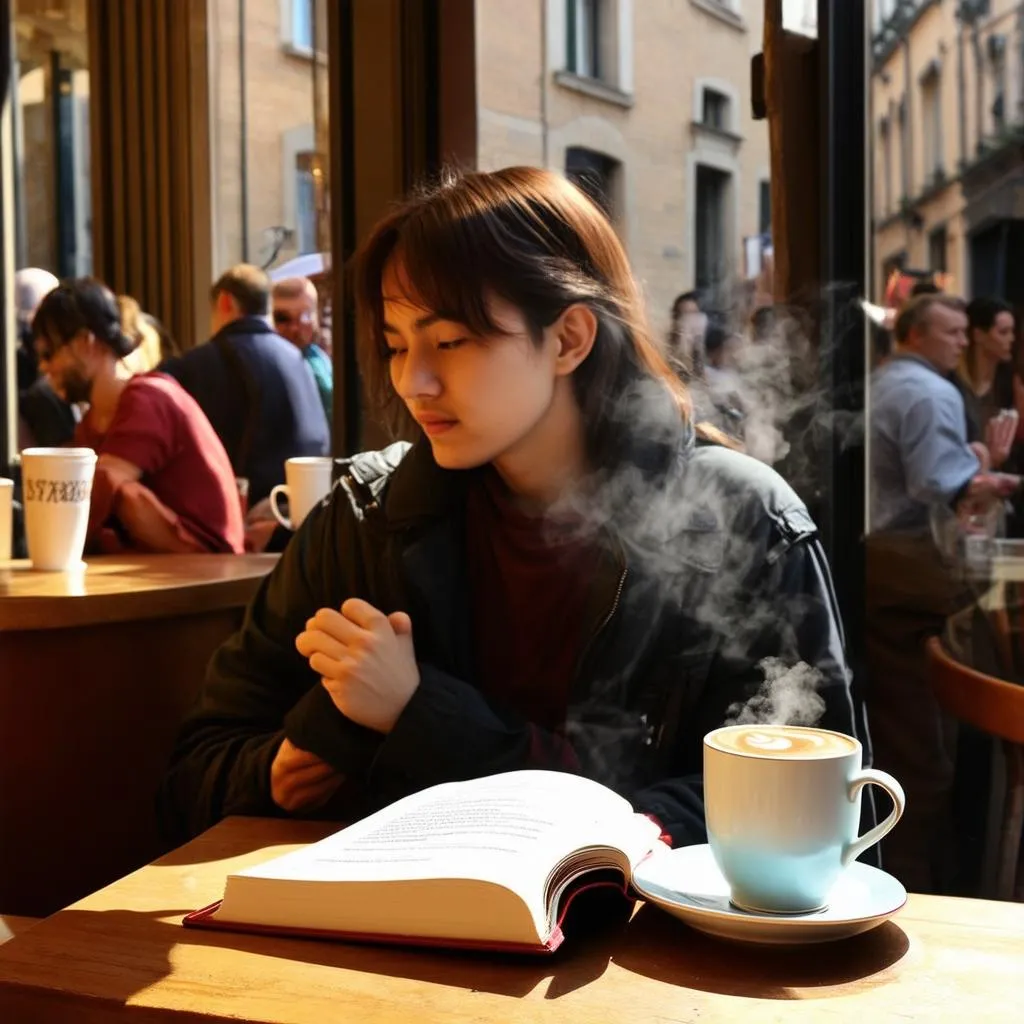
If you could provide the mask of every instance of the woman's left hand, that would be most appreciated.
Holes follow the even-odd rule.
[[[397,612],[387,615],[361,599],[350,599],[343,604],[340,611],[322,608],[307,622],[305,631],[296,637],[296,647],[320,676],[336,707],[352,721],[384,734],[389,733],[419,685],[420,679],[413,642],[411,621],[405,612]]]

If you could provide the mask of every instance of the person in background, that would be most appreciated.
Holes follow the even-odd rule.
[[[705,419],[712,423],[731,437],[742,439],[745,413],[742,398],[743,385],[736,367],[735,356],[740,340],[720,317],[711,317],[704,336],[706,402],[707,407]],[[698,413],[704,413],[704,409],[698,408]]]
[[[145,318],[137,301],[129,296],[117,296],[122,318],[122,329],[129,339],[134,342],[135,348],[119,364],[119,372],[125,377],[154,370],[163,359],[161,337]]]
[[[1016,434],[1017,417],[1000,418],[1001,411],[1015,409],[1013,354],[1015,338],[1015,319],[1011,306],[999,299],[980,297],[968,303],[968,344],[961,357],[953,380],[964,398],[968,442],[983,442],[988,450],[992,468],[1006,468]]]
[[[274,485],[284,482],[284,462],[290,457],[327,455],[330,450],[330,432],[313,376],[299,350],[276,333],[270,325],[271,291],[268,276],[256,266],[241,263],[225,272],[211,289],[211,341],[161,364],[159,369],[179,381],[204,411],[227,452],[237,478],[248,480],[248,500],[251,506],[267,497]]]
[[[928,637],[942,635],[947,619],[971,601],[941,558],[932,532],[948,519],[991,509],[1017,489],[1018,479],[989,473],[986,447],[968,444],[963,399],[950,379],[968,345],[966,306],[958,297],[930,293],[908,302],[895,324],[897,354],[873,374],[871,389],[870,450],[871,531],[867,539],[866,641],[869,678],[867,704],[877,766],[894,774],[903,784],[908,799],[904,818],[883,844],[883,863],[909,888],[921,892],[936,892],[948,867],[939,861],[948,820],[955,742],[933,694],[923,644]]]
[[[25,268],[15,273],[15,293],[18,339],[16,355],[16,370],[18,393],[18,450],[33,446],[59,446],[71,441],[77,421],[74,408],[54,392],[45,376],[40,375],[32,337],[32,320],[43,298],[59,284],[58,279],[48,271],[38,268]]]
[[[667,344],[667,353],[670,364],[684,383],[702,379],[704,372],[704,337],[708,321],[700,306],[697,292],[691,291],[678,295],[671,306],[671,321]]]
[[[614,787],[681,845],[706,842],[702,785],[702,737],[765,688],[765,658],[815,667],[818,724],[856,736],[857,730],[829,570],[806,508],[773,470],[714,443],[692,421],[688,397],[648,328],[641,293],[619,239],[601,209],[570,181],[551,171],[524,167],[452,178],[415,196],[375,226],[358,259],[355,283],[363,370],[377,408],[416,441],[346,459],[339,487],[308,515],[246,612],[243,628],[214,655],[200,699],[181,732],[158,802],[167,839],[180,840],[231,814],[358,815],[434,784],[530,767],[574,771]]]
[[[181,354],[181,348],[165,324],[153,314],[143,311],[140,315],[140,319],[156,333],[159,339],[161,355],[161,360],[168,360]]]
[[[273,289],[273,319],[275,328],[282,337],[289,341],[301,352],[315,379],[328,425],[333,421],[333,370],[331,360],[320,344],[320,325],[318,313],[318,293],[312,282],[306,277],[294,277],[275,282]]]
[[[45,296],[31,325],[40,368],[65,400],[89,404],[89,411],[75,431],[75,444],[94,449],[98,455],[90,505],[87,550],[110,552],[126,549],[162,553],[242,552],[243,530],[241,507],[231,467],[222,445],[198,405],[174,380],[161,374],[142,374],[126,379],[118,375],[118,362],[135,347],[122,328],[121,311],[112,292],[96,279],[70,279]]]

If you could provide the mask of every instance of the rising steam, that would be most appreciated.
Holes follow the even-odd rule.
[[[825,710],[825,703],[818,690],[823,680],[821,672],[802,661],[789,668],[779,658],[766,658],[759,663],[766,678],[757,693],[745,703],[732,705],[727,712],[725,725],[789,725],[812,726],[818,722]]]

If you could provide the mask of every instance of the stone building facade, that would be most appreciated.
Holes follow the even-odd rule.
[[[763,0],[475,0],[477,167],[488,170],[515,164],[547,166],[587,180],[600,191],[646,289],[653,321],[660,331],[667,326],[670,302],[680,292],[747,275],[770,220],[767,124],[751,119],[750,58],[762,48]],[[247,253],[251,260],[267,256],[275,225],[291,231],[275,262],[309,249],[304,155],[316,150],[311,76],[317,65],[307,40],[296,40],[296,28],[304,25],[301,9],[310,0],[247,0],[244,38],[240,44],[237,0],[209,0],[215,266],[225,266],[242,256],[242,187],[246,187]],[[239,50],[245,54],[247,169],[243,182]]]
[[[871,76],[874,268],[875,287],[880,294],[892,268],[930,269],[951,274],[952,288],[965,295],[998,294],[1019,303],[1024,298],[1024,133],[1024,5],[1020,0],[875,0],[874,62]]]
[[[486,170],[521,163],[551,167],[585,180],[600,192],[646,290],[652,320],[659,329],[666,327],[671,300],[681,292],[749,275],[748,253],[758,249],[756,238],[768,231],[770,215],[767,123],[752,120],[750,61],[762,46],[763,2],[754,0],[477,0],[478,166]]]

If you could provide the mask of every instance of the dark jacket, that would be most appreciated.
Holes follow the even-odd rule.
[[[266,497],[274,485],[285,481],[284,462],[290,457],[328,455],[330,448],[329,430],[314,378],[297,348],[274,332],[266,321],[258,317],[244,317],[225,326],[213,339],[178,357],[163,361],[158,370],[175,377],[200,405],[224,445],[237,477],[248,478],[250,505]]]
[[[772,469],[724,448],[696,445],[682,427],[670,443],[658,444],[605,484],[589,505],[596,521],[615,522],[615,535],[601,527],[602,557],[595,562],[587,645],[579,660],[564,735],[543,732],[477,689],[472,654],[472,597],[467,586],[463,494],[471,473],[440,470],[424,442],[346,459],[332,496],[310,514],[254,598],[241,629],[213,658],[201,701],[184,726],[161,793],[161,814],[169,839],[183,840],[229,814],[279,815],[270,795],[269,767],[283,736],[331,764],[348,779],[347,792],[329,814],[349,818],[436,783],[529,767],[568,769],[593,777],[627,796],[638,809],[658,816],[677,844],[703,842],[702,737],[763,686],[762,659],[803,660],[820,670],[825,726],[856,735],[841,633],[828,569],[808,512]],[[338,607],[348,597],[362,597],[384,611],[407,610],[411,616],[422,682],[386,738],[344,719],[293,644],[308,617],[320,607]]]

